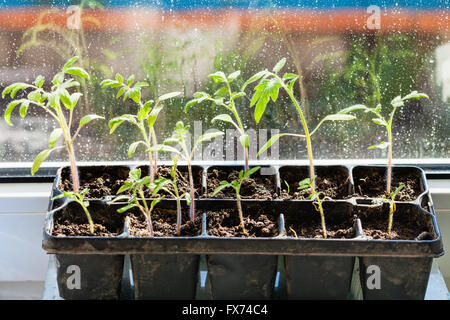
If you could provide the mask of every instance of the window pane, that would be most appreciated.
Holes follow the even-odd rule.
[[[181,91],[181,95],[166,101],[155,126],[159,142],[170,136],[178,119],[189,125],[194,136],[214,127],[227,132],[223,144],[203,145],[203,158],[232,159],[234,155],[232,125],[218,121],[212,124],[211,120],[217,115],[229,112],[220,106],[205,102],[192,106],[185,114],[184,107],[198,90],[213,94],[222,86],[207,75],[222,70],[227,76],[240,69],[240,76],[232,82],[232,90],[238,91],[245,81],[260,70],[271,69],[282,58],[288,59],[280,74],[292,73],[300,76],[294,85],[294,93],[311,131],[327,115],[356,104],[364,104],[372,109],[381,103],[381,113],[388,119],[392,100],[399,95],[404,96],[415,90],[426,93],[430,99],[412,100],[397,110],[393,124],[393,158],[449,158],[450,75],[449,6],[447,1],[400,1],[394,4],[387,1],[300,1],[277,0],[229,1],[177,0],[145,1],[3,1],[0,5],[0,82],[2,89],[15,82],[33,82],[39,74],[45,77],[44,90],[50,90],[53,77],[72,56],[80,56],[75,65],[88,70],[91,79],[81,81],[78,90],[82,95],[73,113],[72,134],[76,131],[80,118],[87,114],[101,115],[107,119],[93,121],[82,128],[76,142],[76,158],[81,161],[105,161],[127,160],[129,144],[140,139],[139,129],[127,123],[121,125],[113,134],[109,133],[108,121],[123,114],[136,114],[139,106],[131,100],[115,99],[118,89],[102,88],[101,82],[120,73],[125,79],[134,74],[136,80],[150,83],[142,92],[144,102],[172,91]],[[312,137],[314,159],[355,159],[386,158],[386,149],[367,150],[387,138],[384,128],[372,122],[373,114],[356,111],[357,121],[326,121]],[[20,104],[12,113],[12,126],[0,120],[0,162],[31,162],[43,150],[48,148],[49,135],[57,126],[57,122],[38,106],[30,105],[24,120],[19,115]],[[250,107],[254,84],[245,88],[246,96],[235,100],[239,115],[252,143],[250,158],[255,159],[257,150],[276,132],[304,133],[297,109],[284,91],[280,91],[276,102],[270,101],[259,124],[254,121],[254,107]],[[283,137],[270,154],[273,159],[307,159],[305,139],[297,137]],[[67,151],[61,147],[47,158],[52,161],[67,161]],[[139,147],[132,160],[146,160],[145,149]],[[3,115],[10,100],[8,95],[0,104]],[[29,91],[19,91],[15,98],[26,98]],[[56,146],[64,146],[61,138]],[[160,154],[161,159],[170,155]]]

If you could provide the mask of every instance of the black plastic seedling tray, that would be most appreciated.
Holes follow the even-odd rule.
[[[317,173],[331,171],[348,172],[348,198],[323,202],[327,224],[332,225],[335,219],[346,219],[352,222],[352,237],[346,239],[296,238],[287,236],[285,232],[290,221],[304,217],[310,220],[318,219],[311,200],[263,200],[243,199],[243,212],[252,212],[256,208],[261,208],[278,222],[278,236],[268,238],[248,238],[216,237],[208,235],[206,211],[217,209],[233,209],[237,205],[234,199],[208,199],[206,183],[208,169],[215,166],[196,167],[202,174],[202,187],[198,193],[195,207],[197,215],[202,215],[202,234],[194,237],[134,237],[129,234],[129,219],[124,219],[123,232],[116,237],[56,237],[52,235],[53,218],[76,203],[52,203],[45,224],[43,247],[47,252],[59,255],[87,257],[93,255],[120,256],[129,255],[137,257],[148,265],[144,268],[134,266],[134,270],[149,269],[155,258],[169,255],[169,260],[191,257],[193,262],[180,264],[191,265],[191,269],[187,271],[192,276],[182,276],[193,289],[197,279],[198,257],[205,254],[208,262],[213,299],[231,299],[272,298],[273,283],[276,272],[278,256],[284,256],[288,299],[346,299],[349,292],[354,261],[359,258],[364,299],[392,298],[423,299],[431,265],[432,259],[443,255],[443,246],[424,172],[419,167],[394,166],[394,173],[409,169],[415,172],[420,180],[420,191],[414,201],[396,202],[399,215],[394,217],[394,222],[402,216],[417,216],[419,223],[428,232],[427,237],[421,240],[380,240],[368,239],[364,234],[364,212],[383,207],[372,203],[372,198],[350,197],[354,192],[354,173],[363,170],[385,170],[384,166],[316,166]],[[186,295],[157,295],[158,290],[145,289],[145,283],[156,288],[165,284],[155,284],[154,277],[138,273],[135,279],[142,282],[134,297],[152,299],[165,298],[192,299],[196,293],[185,284]],[[380,267],[382,287],[373,289],[366,285],[370,275],[366,270],[373,265]],[[114,213],[122,204],[107,204],[111,198],[91,200],[91,208],[99,206]],[[278,193],[281,189],[280,174],[286,167],[303,170],[307,167],[287,166],[271,166]],[[158,207],[175,208],[175,199],[163,199]],[[247,291],[242,288],[245,279],[253,280],[254,287]],[[60,176],[60,169],[54,183],[53,194],[57,194]],[[259,275],[252,274],[250,270],[261,270]],[[395,282],[406,273],[408,278]],[[80,167],[81,174],[89,167]],[[164,277],[154,273],[163,282]],[[269,268],[262,270],[262,265]],[[122,171],[128,168],[121,166]],[[95,217],[95,209],[91,214]],[[66,285],[61,281],[60,286]]]

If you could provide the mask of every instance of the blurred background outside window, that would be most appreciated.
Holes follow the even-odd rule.
[[[270,69],[283,57],[288,58],[284,71],[301,75],[294,90],[312,127],[326,115],[360,102],[374,108],[378,103],[387,108],[394,97],[416,90],[427,93],[431,99],[412,102],[400,110],[395,122],[395,138],[394,159],[448,159],[450,143],[450,51],[449,2],[444,0],[419,1],[347,0],[303,1],[281,0],[232,0],[88,1],[4,1],[0,2],[0,89],[19,81],[31,82],[39,75],[44,75],[49,87],[53,76],[71,56],[80,55],[79,64],[91,74],[90,80],[83,82],[77,116],[93,113],[105,116],[107,120],[125,113],[136,113],[133,102],[115,99],[115,90],[102,89],[99,82],[120,72],[125,78],[132,74],[151,85],[144,90],[146,100],[167,92],[182,91],[182,95],[166,103],[156,129],[161,141],[170,135],[177,121],[182,120],[199,132],[214,128],[225,130],[233,128],[223,123],[211,124],[211,119],[223,110],[213,105],[204,104],[195,106],[184,113],[184,106],[196,91],[214,92],[217,85],[207,75],[220,70],[228,74],[241,69],[236,85],[241,85],[252,75],[265,68]],[[361,120],[326,124],[313,138],[314,154],[316,159],[385,159],[385,150],[366,150],[370,146],[384,139],[384,129],[371,123],[369,115],[359,114]],[[17,107],[12,118],[13,127],[0,120],[0,162],[32,162],[38,153],[47,147],[49,134],[56,124],[38,108],[30,108],[25,119],[20,118]],[[77,157],[79,161],[126,161],[128,147],[138,133],[134,128],[125,124],[110,136],[107,121],[97,121],[83,128],[83,133],[77,141]],[[251,88],[238,107],[247,129],[255,129],[260,148],[274,131],[303,133],[295,108],[286,96],[280,96],[276,104],[271,103],[260,123],[256,125],[250,105]],[[305,140],[285,137],[279,144],[279,159],[306,159]],[[64,150],[51,154],[50,161],[65,161],[67,157]],[[9,101],[5,97],[0,103],[1,117]],[[133,159],[146,159],[142,149]],[[224,156],[219,152],[214,159]]]

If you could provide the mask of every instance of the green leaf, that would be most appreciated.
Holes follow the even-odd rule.
[[[237,128],[239,128],[238,126],[233,120],[231,116],[227,114],[221,114],[215,117],[211,120],[211,123],[213,123],[218,120],[230,123]]]
[[[141,81],[137,82],[134,86],[134,88],[138,88],[147,87],[150,85],[146,82]]]
[[[137,141],[139,142],[135,142],[130,145],[128,151],[128,157],[131,158],[135,152],[137,148],[140,145],[138,144],[142,144],[146,145],[144,141]]]
[[[127,86],[131,86],[135,79],[135,76],[134,75],[130,75],[127,80]],[[123,77],[121,81],[123,84]],[[116,78],[117,80],[117,76],[116,74]]]
[[[13,111],[15,107],[23,102],[23,99],[19,99],[21,100],[15,100],[9,103],[6,109],[4,116],[5,121],[11,126],[13,125],[10,120],[12,111]]]
[[[129,179],[132,180],[137,180],[141,178],[141,169],[139,168],[138,168],[131,170],[129,173]]]
[[[172,93],[168,93],[164,94],[158,98],[158,101],[162,101],[170,99],[178,96],[181,95],[181,92],[170,92]]]
[[[224,134],[224,133],[220,131],[216,131],[216,132],[207,133],[199,137],[196,141],[194,145],[193,150],[197,147],[197,145],[205,141],[209,141],[219,136],[223,136]]]
[[[271,137],[264,145],[259,151],[257,154],[257,157],[261,156],[259,155],[261,154],[271,147],[278,139],[284,136],[291,136],[300,137],[304,138],[305,136],[304,135],[288,133],[280,133],[282,134],[277,134]]]
[[[125,182],[119,189],[117,192],[117,194],[121,193],[128,190],[132,187],[132,184],[130,183]]]
[[[330,114],[332,115],[328,115],[321,121],[347,121],[356,119],[356,117],[352,115],[344,114]]]
[[[123,76],[118,73],[116,73],[115,78],[115,80],[121,84],[123,84],[124,80]],[[131,78],[133,76],[132,74]]]
[[[375,124],[387,127],[387,124],[385,120],[381,118],[373,118],[372,120]]]
[[[253,174],[258,171],[261,167],[259,166],[255,167],[254,167],[246,171],[245,172],[243,178],[246,179]]]
[[[127,92],[124,98],[125,100],[128,97],[134,101],[134,102],[139,103],[140,103],[141,97],[141,92],[140,88],[133,88],[128,91]]]
[[[79,67],[73,67],[65,70],[65,73],[77,76],[84,78],[89,79],[89,74],[83,69]]]
[[[234,93],[231,97],[232,100],[234,100],[240,97],[246,96],[246,93],[244,92],[237,92],[239,93]],[[217,102],[216,104],[218,104]]]
[[[241,88],[241,91],[244,91],[247,86],[252,83],[257,81],[261,78],[266,74],[267,74],[267,70],[264,70],[257,73],[248,79]]]
[[[121,87],[118,91],[116,95],[116,99],[117,99],[125,93],[126,89],[126,87]]]
[[[80,128],[92,121],[98,119],[106,119],[102,116],[100,116],[92,114],[91,115],[87,115],[81,118],[79,125],[79,129]]]
[[[279,72],[284,66],[286,62],[286,58],[283,58],[274,66],[273,71],[275,73]]]
[[[228,92],[228,89],[225,87],[223,87],[219,89],[214,93],[215,98],[216,97],[221,97],[225,96]]]
[[[397,187],[395,191],[391,193],[391,199],[394,200],[396,196],[405,186],[403,183],[402,186],[401,184],[398,188]]]
[[[193,100],[188,101],[185,106],[185,113],[187,112],[189,108],[197,103],[198,103],[199,99],[191,99]]]
[[[152,192],[152,195],[156,195],[164,186],[172,182],[171,180],[162,178],[160,178],[156,180],[155,183],[156,184]],[[171,172],[171,176],[174,177],[172,174]],[[174,175],[174,172],[173,173]]]
[[[155,199],[151,202],[150,209],[153,210],[153,208],[164,198],[162,197],[160,198]]]
[[[59,139],[62,135],[63,134],[63,130],[60,128],[55,128],[50,135],[49,142],[49,148],[52,149],[53,149],[55,145]]]
[[[126,212],[131,209],[138,206],[136,205],[138,204],[132,203],[129,204],[117,210],[118,213],[122,213]]]
[[[40,92],[37,90],[33,90],[35,91],[31,91],[27,96],[28,99],[35,102],[40,102],[42,97],[41,96]]]
[[[291,80],[298,79],[299,76],[295,74],[291,73],[285,73],[283,76],[283,80]]]
[[[270,96],[273,102],[276,102],[278,95],[279,91],[279,87],[275,86],[274,86],[270,88]]]
[[[151,129],[156,121],[158,116],[160,112],[164,107],[165,106],[159,105],[157,107],[153,108],[149,115],[148,120],[148,124],[150,129]]]
[[[227,78],[225,74],[221,71],[219,71],[215,73],[209,75],[209,77],[213,78],[214,82],[216,83],[225,82],[225,83],[227,82]]]
[[[230,82],[236,79],[241,73],[241,71],[239,70],[237,71],[236,71],[230,74],[228,77],[229,82]]]
[[[70,97],[71,103],[71,109],[75,109],[74,108],[77,104],[79,100],[79,99],[82,95],[81,93],[77,92],[73,93]]]
[[[52,83],[56,85],[56,84],[60,84],[64,82],[64,73],[62,72],[60,72],[56,74],[55,75],[53,78]]]
[[[375,107],[374,112],[379,114],[381,112],[382,106],[383,105],[379,104]]]
[[[126,195],[121,195],[119,196],[114,198],[112,201],[108,202],[108,204],[118,202],[124,202],[122,201],[126,200],[126,202],[130,201],[130,196]]]
[[[69,92],[65,89],[61,88],[61,89],[57,91],[60,93],[58,93],[60,100],[67,109],[71,110],[72,108],[72,103],[71,98]]]
[[[45,81],[45,78],[41,75],[40,75],[35,79],[34,83],[37,87],[41,88],[43,85]]]
[[[389,145],[389,143],[384,141],[381,142],[377,145],[371,146],[367,148],[369,149],[386,149]]]
[[[411,93],[407,95],[402,98],[403,101],[411,99],[417,99],[424,98],[429,99],[429,97],[428,95],[424,93],[420,93],[416,91],[412,91]]]
[[[260,90],[256,90],[252,97],[250,104],[250,107],[253,107],[258,101],[262,94],[262,91]]]
[[[80,85],[80,83],[79,82],[72,79],[68,79],[68,80],[61,84],[61,88],[62,87],[66,89],[68,89],[74,87],[79,87]]]
[[[30,101],[26,100],[24,100],[21,105],[20,107],[20,111],[19,112],[21,117],[24,118],[26,117],[24,116],[26,116]]]
[[[240,135],[239,139],[241,144],[244,148],[249,148],[250,143],[249,140],[249,136],[247,134],[244,134]]]
[[[254,113],[254,117],[256,122],[259,123],[265,111],[265,110],[270,98],[268,93],[266,92],[264,92],[261,97],[258,101],[256,105]]]
[[[177,154],[180,154],[180,151],[177,149],[173,147],[167,145],[163,145],[159,144],[161,145],[156,145],[151,147],[146,151],[151,152],[158,152],[160,151],[165,152],[169,152]]]
[[[72,64],[76,62],[79,58],[78,56],[73,56],[75,57],[70,58],[65,64],[62,69],[63,72],[65,72]]]
[[[110,133],[111,134],[125,121],[129,122],[133,124],[137,124],[137,122],[133,115],[127,114],[120,116],[112,119],[109,121]]]
[[[404,103],[401,97],[402,96],[398,96],[396,97],[391,101],[391,105],[394,107],[400,107],[404,106]]]
[[[336,113],[339,114],[347,114],[354,111],[361,110],[366,110],[369,108],[364,105],[358,104],[343,109]]]
[[[2,97],[3,99],[6,95],[6,94],[10,93],[10,97],[13,98],[18,91],[26,89],[31,86],[25,83],[13,83],[4,89],[2,93]]]
[[[226,182],[226,184],[222,184],[215,189],[211,196],[212,197],[216,196],[218,193],[224,189],[229,187],[232,186],[231,183]]]
[[[59,108],[59,98],[58,94],[54,93],[49,93],[47,97],[48,101],[49,104],[52,108],[57,109]]]
[[[38,155],[35,159],[32,165],[31,172],[32,175],[35,176],[33,175],[37,172],[41,165],[46,159],[54,149],[47,149],[38,154]]]

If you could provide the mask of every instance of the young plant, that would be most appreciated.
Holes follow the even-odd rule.
[[[162,188],[167,192],[172,195],[176,199],[177,207],[177,216],[176,231],[178,236],[182,235],[181,234],[182,213],[181,208],[181,199],[184,197],[187,201],[188,205],[191,205],[193,203],[192,199],[192,195],[189,193],[185,193],[180,197],[177,184],[177,179],[176,172],[178,156],[176,155],[174,158],[174,164],[170,172],[171,178],[170,180],[161,178],[161,182],[165,184],[170,183],[174,191],[175,192],[171,192],[168,188]]]
[[[241,202],[240,190],[243,183],[248,178],[254,173],[258,171],[260,168],[259,166],[248,170],[242,170],[239,172],[238,179],[230,182],[226,181],[221,181],[220,185],[213,191],[212,197],[213,197],[222,190],[226,188],[230,187],[234,189],[236,193],[237,206],[240,222],[242,230],[245,235],[247,233],[245,229],[243,216],[243,212]]]
[[[157,153],[152,154],[149,150],[152,146],[157,145],[157,140],[154,128],[154,125],[160,112],[164,107],[161,103],[164,101],[177,96],[182,92],[173,92],[165,94],[157,98],[156,102],[153,100],[143,101],[141,91],[143,87],[149,86],[149,84],[141,81],[135,82],[135,78],[132,74],[126,81],[120,74],[116,74],[115,79],[106,79],[101,83],[104,88],[119,88],[116,97],[117,99],[123,96],[123,101],[130,99],[136,103],[139,108],[136,115],[132,114],[125,114],[114,118],[109,121],[110,135],[125,121],[130,123],[138,128],[142,136],[142,140],[134,142],[129,146],[128,155],[131,158],[140,144],[144,145],[145,149],[148,153],[149,161],[149,169],[150,183],[154,182],[157,171]]]
[[[80,192],[80,193],[72,191],[71,192],[65,191],[61,192],[63,193],[52,198],[52,200],[53,200],[59,199],[67,197],[70,201],[73,201],[79,204],[82,208],[85,213],[88,220],[88,222],[90,226],[90,232],[92,236],[94,233],[94,226],[93,221],[90,214],[88,210],[89,202],[84,200],[84,199],[86,195],[89,191],[87,188]]]
[[[327,233],[325,220],[323,210],[323,206],[322,204],[324,200],[332,200],[331,198],[327,196],[323,197],[323,196],[322,192],[318,191],[317,193],[317,191],[312,193],[307,197],[314,202],[313,203],[313,204],[316,210],[316,211],[320,212],[321,220],[322,233],[324,238],[327,238]],[[313,182],[314,181],[309,178],[305,178],[305,179],[299,182],[299,185],[298,190],[310,189],[313,190],[312,184]]]
[[[391,101],[392,109],[389,115],[389,118],[387,120],[382,114],[382,107],[380,103],[374,108],[370,108],[364,105],[355,105],[344,109],[339,112],[341,114],[347,114],[354,111],[359,110],[363,110],[367,113],[370,112],[376,116],[371,120],[376,124],[385,128],[387,133],[388,142],[382,141],[376,145],[371,146],[367,149],[384,149],[388,148],[387,180],[386,183],[386,195],[391,196],[392,171],[392,147],[393,143],[392,138],[392,130],[393,122],[396,110],[400,107],[404,107],[405,101],[413,99],[429,98],[426,94],[417,92],[418,91],[412,91],[411,93],[403,97],[399,96],[396,97]]]
[[[13,99],[19,91],[26,90],[30,90],[25,98],[12,100],[8,105],[4,115],[5,121],[12,126],[10,119],[12,112],[16,106],[20,105],[20,116],[24,118],[30,105],[34,105],[41,108],[57,121],[59,128],[55,128],[50,135],[48,147],[37,156],[33,163],[30,174],[34,175],[40,167],[43,162],[53,151],[64,147],[54,147],[62,135],[65,142],[65,146],[68,152],[70,164],[73,187],[75,193],[80,194],[80,185],[74,147],[74,143],[80,132],[81,128],[93,120],[105,118],[92,114],[82,117],[76,130],[72,135],[73,113],[82,94],[78,92],[68,93],[71,88],[80,86],[80,83],[72,78],[66,78],[67,74],[77,76],[83,79],[89,79],[89,74],[83,69],[79,67],[72,66],[78,59],[77,55],[66,62],[61,71],[53,77],[52,84],[50,91],[44,90],[43,86],[45,80],[43,76],[38,76],[32,84],[24,83],[23,82],[11,84],[3,90],[2,98],[9,94],[11,99]]]
[[[396,195],[406,186],[402,184],[396,190],[390,194],[390,198],[388,200],[386,196],[382,197],[384,198],[383,201],[388,201],[390,210],[389,213],[389,219],[387,232],[390,233],[392,229],[393,219],[393,215],[396,210],[395,199]]]
[[[220,114],[212,119],[212,124],[217,120],[233,124],[232,125],[236,128],[240,135],[239,140],[244,150],[244,156],[245,170],[248,170],[249,144],[249,137],[246,133],[236,107],[235,100],[246,95],[244,91],[245,87],[244,85],[239,91],[233,91],[231,84],[240,74],[239,70],[226,76],[224,72],[220,71],[209,75],[216,83],[222,83],[223,87],[219,89],[214,93],[213,98],[210,94],[203,92],[197,92],[193,94],[194,99],[190,100],[185,107],[185,113],[191,106],[204,101],[214,102],[213,103],[224,108],[232,113],[234,119],[228,114]]]
[[[149,152],[154,152],[161,151],[173,153],[176,157],[181,159],[187,162],[190,188],[190,212],[189,216],[191,221],[193,222],[195,218],[194,199],[194,185],[191,162],[193,158],[196,148],[201,142],[208,141],[224,134],[223,132],[218,131],[205,134],[201,136],[196,140],[192,149],[190,151],[188,148],[188,136],[190,125],[184,126],[183,121],[178,121],[173,132],[171,137],[165,140],[163,144],[153,146],[148,149]],[[168,144],[175,144],[179,146],[181,150],[175,148]]]
[[[255,121],[259,123],[265,111],[266,107],[270,101],[276,102],[279,95],[279,90],[282,89],[286,92],[296,108],[301,120],[304,134],[286,133],[281,133],[274,136],[260,149],[257,155],[258,156],[269,148],[274,143],[283,136],[290,136],[301,137],[306,139],[307,150],[309,162],[309,174],[311,193],[313,195],[318,193],[315,186],[315,174],[312,149],[311,138],[323,123],[327,121],[347,121],[357,119],[353,115],[338,113],[325,116],[312,131],[310,131],[301,105],[298,101],[294,94],[294,85],[299,76],[291,73],[285,73],[282,77],[278,74],[287,61],[284,57],[275,65],[272,71],[264,70],[257,73],[244,84],[244,87],[252,83],[259,81],[254,88],[254,93],[251,100],[250,106],[255,107],[254,114]],[[324,220],[324,215],[321,209],[321,219]],[[322,209],[321,205],[315,208]],[[324,230],[324,235],[326,238],[326,233]]]
[[[156,195],[160,191],[164,184],[164,181],[159,181],[155,184],[151,185],[149,176],[141,178],[141,170],[139,168],[130,170],[129,177],[117,192],[119,194],[128,191],[130,195],[121,195],[112,200],[110,203],[118,202],[126,200],[129,203],[116,211],[122,213],[126,212],[132,208],[137,207],[144,216],[146,218],[148,230],[152,238],[154,233],[151,215],[153,209],[164,197],[157,198],[152,201],[149,207],[145,199],[144,192],[145,189],[151,188],[152,192],[152,195]]]

